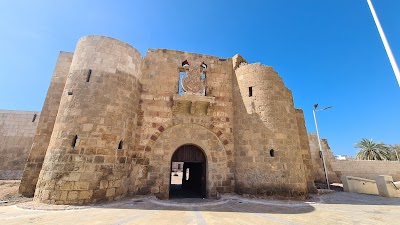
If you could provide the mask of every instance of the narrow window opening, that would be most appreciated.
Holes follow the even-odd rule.
[[[35,122],[37,115],[38,114],[34,114],[32,121],[33,122]]]
[[[72,142],[71,146],[74,148],[76,145],[76,144],[78,137],[79,136],[75,135]]]
[[[201,77],[201,79],[204,81],[206,78],[206,73],[204,70],[202,74]],[[206,88],[204,88],[202,92],[202,95],[205,96],[206,96]],[[204,68],[203,66],[203,69],[206,69],[207,67],[208,66],[205,64],[203,65],[206,65],[206,67]]]
[[[253,87],[249,87],[249,97],[252,97],[253,95]]]
[[[184,78],[188,77],[187,76],[186,72],[184,72],[180,71],[179,75],[178,90],[178,94],[183,94],[186,92],[183,90],[182,83],[183,78]]]
[[[319,151],[319,158],[322,158],[322,153],[323,152]]]
[[[90,80],[91,75],[92,71],[90,68],[87,75],[86,83],[87,82],[91,81]]]
[[[121,139],[118,145],[118,149],[121,150],[123,147],[123,142]]]
[[[274,157],[274,149],[271,149],[270,152],[270,156],[273,157]]]
[[[68,91],[68,95],[73,95],[73,92],[72,91]]]

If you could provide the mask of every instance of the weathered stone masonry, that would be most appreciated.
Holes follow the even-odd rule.
[[[240,56],[224,59],[212,56],[162,49],[150,49],[144,57],[131,46],[115,39],[99,36],[88,36],[80,39],[74,53],[61,53],[49,89],[20,188],[20,192],[27,196],[34,195],[37,201],[56,204],[77,204],[116,199],[127,195],[151,194],[161,198],[168,198],[170,179],[171,158],[175,150],[183,145],[190,144],[200,147],[206,156],[206,197],[215,197],[220,193],[237,193],[261,197],[273,195],[296,197],[304,197],[315,188],[312,182],[310,153],[302,112],[294,108],[292,94],[272,67],[256,64],[249,64]],[[199,66],[203,61],[208,65],[206,72],[206,95],[178,94],[179,73],[184,70],[200,74],[201,70]],[[181,63],[185,60],[190,61],[190,67],[182,68]]]
[[[62,92],[63,92],[66,80],[71,63],[73,55],[72,53],[60,52],[53,74],[50,84],[43,107],[42,106],[41,116],[37,125],[35,134],[33,138],[33,143],[25,167],[19,190],[24,196],[33,197],[38,178],[43,162],[50,140],[57,114],[60,102]]]
[[[10,110],[0,110],[0,179],[21,179],[24,168],[25,162],[31,149],[33,139],[40,115],[41,114],[38,112],[16,111]]]

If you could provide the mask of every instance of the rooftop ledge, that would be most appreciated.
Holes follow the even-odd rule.
[[[176,101],[182,101],[199,102],[209,102],[211,104],[215,103],[215,97],[207,96],[194,95],[186,94],[176,94],[173,96],[173,100]]]

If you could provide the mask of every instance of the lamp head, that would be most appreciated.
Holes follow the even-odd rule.
[[[314,104],[314,108],[315,110],[318,106],[318,103]]]

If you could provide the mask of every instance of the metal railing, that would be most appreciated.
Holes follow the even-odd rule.
[[[393,181],[389,181],[394,187],[396,190],[400,190],[400,187],[399,189]]]

